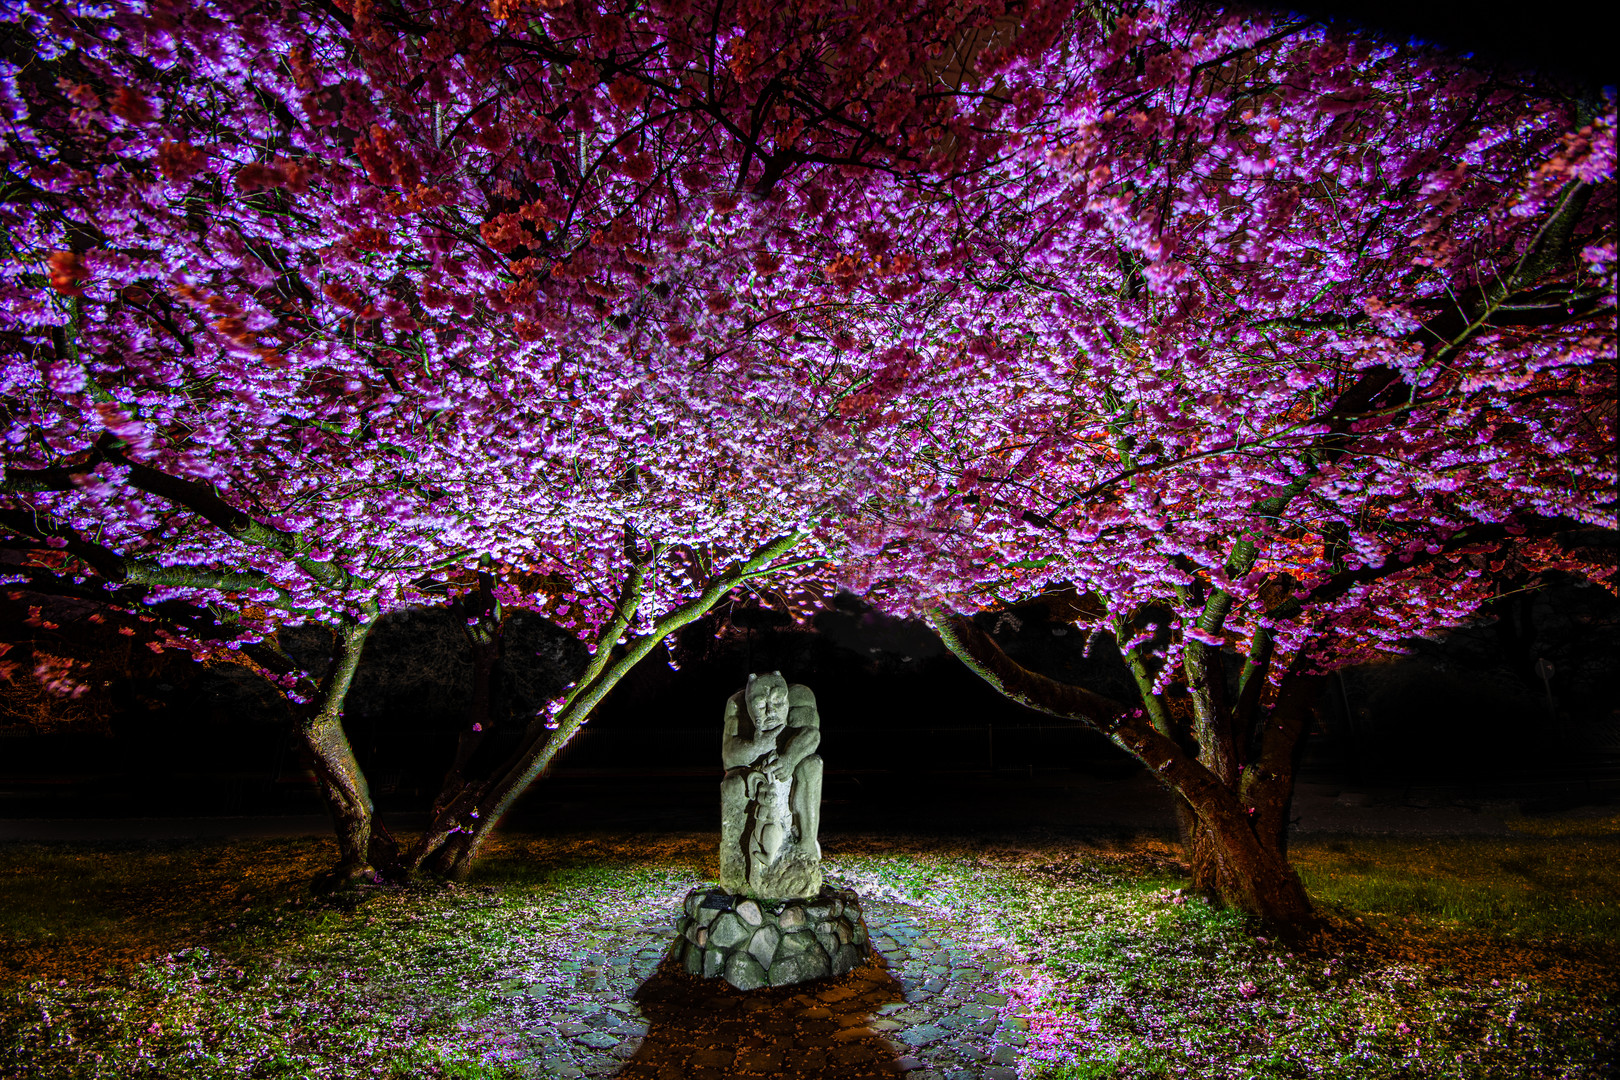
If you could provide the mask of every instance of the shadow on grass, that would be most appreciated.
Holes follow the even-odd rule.
[[[902,989],[883,966],[870,962],[845,976],[801,985],[743,992],[721,980],[695,977],[665,964],[634,995],[650,1028],[639,1050],[618,1074],[621,1080],[711,1080],[755,1073],[767,1074],[774,1080],[850,1080],[901,1076],[903,1072],[891,1047],[871,1025],[880,1006],[902,1000]]]

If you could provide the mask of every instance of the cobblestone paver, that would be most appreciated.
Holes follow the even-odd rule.
[[[632,926],[598,928],[591,948],[580,951],[540,981],[509,980],[496,988],[523,1022],[511,1033],[509,1061],[537,1079],[618,1076],[628,1080],[719,1080],[726,1077],[829,1079],[902,1076],[909,1080],[1015,1080],[1028,1024],[1009,1012],[997,978],[1012,960],[995,948],[979,948],[939,916],[892,902],[866,901],[866,918],[876,952],[872,960],[845,977],[743,994],[718,979],[697,979],[663,962],[674,935],[674,910]]]

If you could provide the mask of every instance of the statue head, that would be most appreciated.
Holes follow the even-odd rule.
[[[789,710],[788,683],[778,670],[761,675],[749,674],[745,695],[749,714],[758,731],[769,732],[778,730],[786,725]]]

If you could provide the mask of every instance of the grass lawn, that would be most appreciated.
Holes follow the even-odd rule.
[[[917,911],[973,949],[996,953],[1006,1027],[1028,1029],[1019,1075],[1044,1080],[1108,1077],[1612,1077],[1620,1008],[1620,836],[1540,831],[1510,838],[1315,838],[1297,845],[1294,859],[1331,927],[1308,941],[1281,941],[1185,895],[1173,847],[1157,837],[1026,843],[837,836],[826,840],[828,876],[878,903]],[[306,883],[331,858],[332,845],[313,839],[194,844],[0,846],[0,1078],[412,1077],[515,1078],[548,1075],[547,1036],[534,1035],[533,1017],[647,981],[662,954],[675,905],[690,885],[716,877],[713,835],[572,838],[500,837],[469,886],[374,890],[343,899],[311,898]],[[875,1074],[828,1065],[825,1077]],[[614,1031],[646,1033],[622,1016]]]

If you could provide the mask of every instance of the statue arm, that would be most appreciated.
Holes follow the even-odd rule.
[[[789,686],[790,724],[797,726],[819,726],[819,715],[814,695],[808,687],[801,684],[793,684]]]
[[[793,690],[793,702],[787,727],[778,740],[777,761],[772,773],[784,781],[792,776],[802,762],[816,752],[820,743],[819,715],[815,707],[813,698],[807,688],[795,686]]]
[[[741,708],[741,694],[728,699],[725,709],[722,742],[722,764],[727,770],[751,764],[757,755],[756,748],[752,740],[743,739],[738,736]]]
[[[819,714],[813,693],[808,687],[795,683],[789,690],[790,710],[787,729],[779,744],[779,758],[786,763],[789,770],[796,768],[799,763],[818,749],[820,740]]]
[[[802,726],[789,728],[779,747],[778,754],[780,760],[786,764],[789,770],[796,767],[801,761],[815,752],[819,746],[820,732],[818,727]]]

